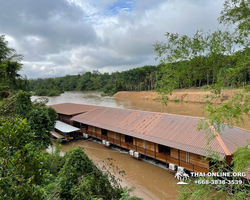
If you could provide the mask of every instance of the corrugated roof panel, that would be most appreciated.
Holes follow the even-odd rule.
[[[101,108],[98,108],[90,112],[87,113],[89,114],[85,116],[85,119],[91,121],[93,121],[101,115],[108,111],[108,108],[104,107],[99,107]]]
[[[118,122],[119,123],[130,114],[131,111],[127,110],[123,110],[119,109],[109,108],[109,110],[102,115],[95,119],[96,122],[101,123],[112,126],[117,126]]]
[[[141,115],[141,112],[135,111],[130,111],[129,115],[128,115],[122,120],[118,123],[117,127],[120,128],[129,130],[129,128],[128,128],[132,123],[133,122],[138,119]]]
[[[161,115],[157,115],[152,113],[143,113],[139,119],[131,123],[131,131],[140,133],[145,134],[157,125],[158,121],[162,120],[161,119]]]
[[[235,145],[242,146],[246,146],[247,144],[247,139],[249,139],[250,135],[250,134],[248,131],[238,128],[235,127],[231,128],[229,126],[225,126],[224,130],[221,131],[221,137],[223,141],[228,148],[228,149],[230,152],[231,153],[235,152],[237,150],[237,146]]]
[[[75,127],[62,122],[58,120],[57,119],[55,126],[55,128],[63,132],[64,133],[68,133],[80,130],[80,129]]]

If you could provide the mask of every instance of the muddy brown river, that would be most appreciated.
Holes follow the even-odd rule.
[[[142,198],[146,200],[149,199],[167,199],[171,200],[177,198],[179,187],[176,183],[179,182],[174,177],[174,173],[168,171],[162,168],[146,162],[135,159],[122,152],[107,148],[100,144],[90,141],[78,140],[80,141],[74,141],[63,144],[62,151],[64,152],[68,149],[80,146],[84,147],[86,153],[95,163],[99,164],[103,161],[108,164],[107,158],[112,158],[115,160],[113,164],[126,172],[126,176],[122,178],[121,186],[127,187],[135,186],[137,188],[131,194]],[[156,112],[160,112],[191,116],[195,116],[202,117],[206,115],[202,113],[202,104],[183,103],[181,102],[175,103],[170,101],[167,106],[163,106],[161,103],[154,101],[149,101],[145,100],[141,101],[131,99],[128,101],[117,100],[111,97],[101,97],[100,92],[66,92],[57,97],[48,97],[49,101],[47,105],[50,105],[69,102],[74,103],[95,105],[140,110]],[[250,130],[250,123],[248,122],[240,127]],[[40,97],[32,96],[32,101]]]

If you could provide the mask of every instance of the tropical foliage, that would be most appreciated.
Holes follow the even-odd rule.
[[[1,35],[0,38],[0,100],[3,98],[7,97],[12,94],[13,91],[21,89],[25,91],[28,83],[28,82],[26,78],[21,76],[19,73],[22,68],[22,64],[19,62],[22,58],[22,55],[16,54],[15,49],[8,47],[8,43],[5,39],[4,35]]]
[[[160,78],[159,73],[162,65],[156,66],[152,66],[148,65],[146,66],[137,68],[122,72],[115,72],[110,74],[106,72],[102,74],[97,70],[92,72],[86,72],[81,74],[75,75],[68,75],[64,77],[40,79],[33,79],[29,80],[30,84],[28,88],[29,91],[34,91],[35,95],[44,96],[49,96],[58,95],[64,91],[102,91],[106,94],[111,95],[119,91],[137,91],[154,90],[157,86],[155,85],[156,81]]]
[[[8,200],[13,199],[40,199],[93,199],[123,199],[124,195],[128,199],[139,199],[135,197],[130,198],[124,189],[115,180],[97,168],[80,147],[68,150],[64,156],[59,155],[61,146],[57,141],[56,149],[51,151],[53,153],[42,153],[36,146],[36,135],[28,124],[26,120],[17,119],[13,124],[8,122],[0,124],[0,167],[1,171],[0,176],[0,198]]]
[[[211,159],[211,170],[218,172],[248,172],[250,167],[249,147],[249,143],[243,147],[238,147],[236,152],[233,155],[233,159],[232,164],[222,158],[211,149],[209,142],[216,136],[210,128],[213,124],[216,132],[221,133],[226,124],[230,126],[244,122],[243,114],[249,117],[250,105],[250,88],[248,83],[250,70],[249,44],[250,22],[249,18],[250,0],[227,0],[221,13],[220,22],[229,25],[236,25],[236,29],[232,32],[219,30],[212,32],[197,31],[192,37],[182,36],[176,33],[166,33],[167,43],[157,42],[154,46],[161,63],[166,64],[162,69],[165,73],[162,77],[158,91],[162,96],[163,101],[167,100],[166,95],[171,94],[173,89],[180,88],[187,85],[196,85],[201,83],[205,76],[208,87],[211,91],[211,95],[208,95],[208,100],[206,105],[204,105],[204,111],[209,112],[206,118],[200,122],[198,129],[205,129],[207,133],[207,139],[208,149],[211,153],[207,156]],[[243,184],[231,184],[233,185],[223,184],[212,185],[204,184],[193,184],[182,186],[179,199],[200,199],[204,198],[219,199],[250,199],[249,182],[245,179]],[[240,87],[244,88],[232,98],[234,99],[220,105],[213,104],[211,100],[220,97],[222,89],[225,87]],[[199,181],[210,181],[212,177],[207,178],[199,177]],[[227,180],[236,180],[241,179],[238,177],[224,178]],[[235,52],[235,48],[241,49]],[[215,192],[212,188],[216,189]]]
[[[45,183],[49,175],[43,168],[43,162],[45,161],[45,157],[39,150],[38,152],[32,143],[32,141],[35,135],[31,130],[26,121],[26,120],[17,119],[14,124],[9,122],[1,124],[0,129],[0,167],[1,171],[0,176],[0,198],[8,200],[11,199],[41,199],[42,191],[38,186]]]

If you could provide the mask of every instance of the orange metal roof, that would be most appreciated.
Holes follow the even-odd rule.
[[[58,112],[56,113],[67,115],[75,115],[89,111],[94,109],[99,108],[99,106],[87,105],[80,104],[68,103],[64,103],[60,104],[51,105],[49,106],[53,108]]]
[[[226,146],[230,152],[231,153],[235,152],[237,150],[237,146],[246,146],[247,144],[247,140],[250,140],[249,138],[250,132],[241,128],[236,127],[230,128],[229,126],[225,125],[224,129],[221,131],[221,135],[220,136],[223,142]]]
[[[149,141],[175,148],[197,154],[202,155],[206,154],[207,150],[206,143],[206,134],[204,130],[197,132],[197,124],[201,118],[196,117],[180,116],[171,114],[157,113],[116,108],[100,107],[96,109],[76,116],[71,119],[71,120],[87,124],[120,133],[143,139]],[[210,146],[223,157],[232,154],[236,149],[234,142],[236,142],[238,146],[243,146],[247,144],[247,139],[250,139],[250,133],[249,131],[236,128],[230,129],[226,126],[225,130],[222,130],[222,134],[215,138],[210,142]]]

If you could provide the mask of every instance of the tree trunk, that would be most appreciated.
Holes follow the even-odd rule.
[[[247,73],[245,69],[244,78],[244,83],[246,86],[247,78]]]
[[[209,73],[207,73],[207,85],[209,85]]]

